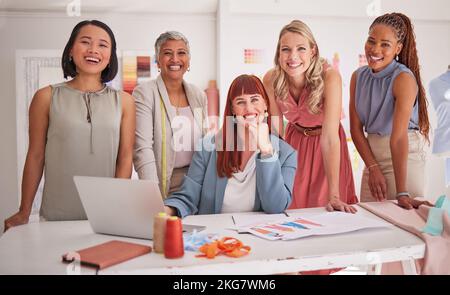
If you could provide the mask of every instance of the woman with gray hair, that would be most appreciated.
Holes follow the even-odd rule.
[[[137,86],[133,92],[136,104],[136,138],[133,161],[140,179],[147,179],[157,181],[164,199],[168,194],[178,190],[189,167],[194,151],[195,144],[207,131],[205,122],[207,115],[206,94],[195,86],[186,82],[183,77],[186,72],[190,70],[190,49],[188,39],[180,32],[172,31],[161,33],[155,43],[155,56],[159,74],[157,78]]]

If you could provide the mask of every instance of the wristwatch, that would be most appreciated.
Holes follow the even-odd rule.
[[[410,198],[411,196],[409,192],[400,192],[396,194],[396,199],[397,199],[401,197],[405,196]]]

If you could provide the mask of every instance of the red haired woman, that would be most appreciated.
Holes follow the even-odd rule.
[[[205,137],[202,141],[201,149],[194,154],[191,165],[180,190],[172,194],[165,200],[166,210],[169,214],[183,217],[189,215],[257,211],[263,211],[269,213],[281,213],[291,204],[292,189],[297,160],[295,151],[286,143],[277,137],[270,134],[271,126],[269,109],[270,105],[267,94],[260,79],[252,75],[240,75],[232,83],[228,93],[224,117],[223,127],[216,138],[209,136]]]

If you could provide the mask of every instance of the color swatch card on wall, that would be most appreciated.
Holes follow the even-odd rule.
[[[366,58],[365,54],[359,54],[358,57],[358,67],[360,67],[364,66],[368,64],[367,62],[367,58]]]
[[[263,62],[264,56],[264,50],[262,49],[244,49],[244,64],[260,64]]]
[[[123,79],[123,90],[131,94],[134,88],[139,84],[150,79],[151,77],[151,58],[149,52],[144,52],[124,51],[122,59]]]
[[[241,232],[246,231],[260,237],[270,240],[288,240],[317,235],[331,235],[350,232],[363,229],[385,227],[386,223],[373,219],[367,218],[358,214],[350,214],[342,212],[328,212],[305,218],[298,214],[280,219],[277,221],[265,222],[238,229]]]

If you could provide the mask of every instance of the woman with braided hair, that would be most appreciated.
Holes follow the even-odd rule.
[[[352,138],[358,151],[366,165],[363,173],[361,185],[361,201],[381,201],[387,199],[397,199],[400,206],[407,209],[415,208],[424,203],[431,205],[427,202],[421,202],[413,198],[424,195],[424,179],[425,157],[424,144],[428,139],[430,129],[427,108],[427,101],[421,79],[414,32],[410,19],[401,13],[389,13],[376,18],[369,28],[369,35],[365,44],[365,53],[369,64],[356,70],[352,75],[350,87],[350,120]]]

